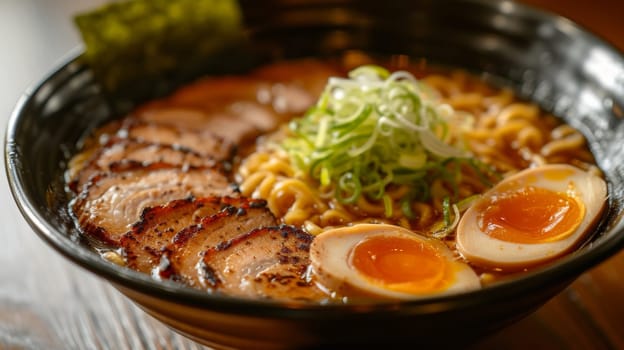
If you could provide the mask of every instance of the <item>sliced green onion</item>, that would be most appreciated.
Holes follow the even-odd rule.
[[[403,153],[399,155],[398,164],[401,166],[410,169],[420,169],[425,165],[427,160],[427,155],[423,152],[419,152],[421,153],[409,154]]]
[[[329,127],[329,122],[330,122],[328,118],[324,118],[319,121],[319,126],[315,141],[315,147],[322,147],[326,142],[327,134]]]
[[[478,194],[474,194],[476,195],[473,195],[463,199],[456,204],[458,208],[459,211],[462,212],[466,211],[473,203],[480,198],[482,196]]]
[[[442,179],[448,187],[453,189],[453,198],[456,199],[459,180],[460,162],[467,162],[466,152],[446,142],[454,137],[450,123],[455,111],[449,106],[439,103],[433,90],[417,80],[410,73],[402,71],[390,73],[383,67],[368,65],[351,70],[348,78],[330,78],[317,104],[308,110],[304,116],[291,122],[292,136],[283,141],[283,146],[291,156],[293,163],[306,171],[323,186],[333,186],[335,198],[342,203],[354,203],[362,196],[369,200],[383,201],[386,216],[392,215],[392,200],[386,193],[387,185],[406,185],[411,187],[410,193],[401,200],[401,210],[407,217],[414,218],[411,207],[413,201],[427,201],[430,196],[429,189],[435,179]],[[446,203],[445,226],[450,224],[450,199]]]
[[[356,68],[349,72],[348,76],[353,79],[357,79],[358,77],[367,76],[365,77],[375,76],[384,79],[388,78],[390,76],[390,72],[386,69],[382,67],[375,65],[366,65]]]
[[[450,226],[450,198],[446,196],[443,200],[442,204],[443,216],[443,220],[444,224],[446,227]]]
[[[323,167],[321,170],[320,181],[322,186],[326,186],[330,185],[331,181],[330,174],[329,170],[327,168]]]
[[[458,206],[454,204],[450,204],[450,197],[445,197],[442,204],[443,216],[443,220],[433,225],[433,226],[431,235],[436,238],[441,239],[445,238],[454,231],[458,224],[460,219],[460,212]],[[453,211],[452,220],[451,219],[451,210]]]
[[[411,199],[407,196],[401,199],[401,210],[404,215],[410,220],[415,219],[415,216],[412,207]]]
[[[384,205],[384,209],[385,217],[388,218],[392,217],[393,213],[393,204],[392,199],[389,195],[385,194],[382,197]]]

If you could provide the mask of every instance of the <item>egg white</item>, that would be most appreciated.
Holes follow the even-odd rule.
[[[529,267],[550,260],[574,249],[596,223],[605,207],[607,195],[607,189],[605,181],[598,176],[591,174],[572,166],[563,164],[552,164],[522,171],[504,180],[487,192],[465,212],[459,223],[456,236],[457,249],[469,262],[486,267],[515,270]],[[579,225],[572,234],[559,240],[543,243],[519,243],[509,242],[492,237],[481,230],[478,223],[479,211],[480,204],[488,200],[502,190],[518,189],[531,186],[558,192],[573,191],[574,195],[585,205],[585,213]]]
[[[321,286],[344,295],[364,295],[382,297],[394,299],[415,299],[472,290],[480,288],[480,280],[473,270],[466,264],[458,260],[448,248],[440,241],[421,236],[401,227],[383,224],[359,224],[357,225],[328,230],[316,237],[311,246],[310,254],[313,272]],[[416,240],[434,247],[443,257],[450,266],[454,274],[454,281],[445,290],[416,294],[388,289],[381,284],[371,282],[369,278],[358,271],[349,263],[351,253],[358,243],[376,236],[391,236]]]

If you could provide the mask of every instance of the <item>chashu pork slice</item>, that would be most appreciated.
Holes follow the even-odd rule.
[[[151,109],[147,108],[134,114],[135,118],[144,122],[170,126],[179,130],[187,130],[199,132],[209,131],[224,140],[237,145],[254,139],[261,134],[274,130],[282,122],[286,120],[283,116],[278,115],[269,108],[256,102],[248,101],[239,101],[233,104],[200,108],[191,108],[172,105]]]
[[[133,139],[119,138],[112,138],[108,143],[93,153],[90,158],[79,171],[75,172],[74,178],[69,179],[69,187],[76,193],[80,192],[92,176],[99,173],[117,170],[125,168],[144,167],[153,167],[159,164],[168,164],[183,168],[207,168],[214,167],[218,164],[214,159],[201,156],[197,153],[188,149],[172,146],[174,145],[141,141]]]
[[[205,77],[183,87],[167,98],[161,101],[169,105],[203,107],[207,105],[214,105],[218,104],[222,105],[231,103],[234,101],[253,101],[257,99],[258,90],[264,83],[260,80],[248,77],[240,76],[224,76],[220,77]]]
[[[89,165],[92,160],[104,145],[106,145],[114,134],[119,130],[123,122],[122,120],[114,120],[92,131],[92,134],[81,141],[80,152],[75,155],[69,160],[65,176],[66,182],[70,185],[77,178],[79,173],[86,167]]]
[[[143,142],[170,145],[176,148],[189,150],[198,154],[203,157],[207,157],[216,161],[229,160],[233,157],[236,148],[236,144],[222,137],[208,129],[203,129],[197,128],[188,123],[187,117],[178,115],[178,116],[169,115],[168,117],[180,119],[176,122],[164,123],[151,121],[147,119],[143,120],[138,120],[135,118],[128,118],[117,133],[118,137],[133,139]]]
[[[292,226],[283,226],[259,228],[225,242],[204,252],[202,260],[198,269],[201,273],[202,283],[225,294],[241,296],[314,301],[330,297],[324,292],[318,288],[316,284],[306,278],[308,268],[310,264],[309,251],[313,236],[302,230]]]
[[[278,223],[272,213],[265,206],[259,207],[251,206],[233,207],[201,220],[199,224],[187,227],[179,232],[173,237],[172,244],[167,247],[160,266],[160,277],[182,281],[194,287],[201,288],[210,287],[203,284],[204,280],[198,273],[198,265],[201,261],[203,252],[221,243],[260,227],[274,226]]]
[[[311,95],[315,102],[323,91],[330,77],[335,76],[344,76],[346,72],[340,69],[335,65],[317,61],[313,59],[303,59],[284,62],[276,62],[272,64],[265,65],[255,70],[252,74],[256,78],[263,80],[286,83],[286,87],[293,86],[289,90],[284,92],[294,93],[297,87]],[[292,104],[291,110],[297,112],[293,107],[305,108],[311,107],[311,104],[306,107],[304,103],[303,95],[299,96],[303,100],[294,100],[293,96],[291,95],[288,103]]]
[[[182,88],[167,98],[151,102],[142,106],[138,111],[142,112],[148,109],[156,109],[164,107],[173,107],[209,110],[219,107],[224,107],[241,102],[254,103],[259,103],[272,109],[272,112],[293,115],[300,115],[315,103],[322,89],[311,93],[306,90],[307,85],[301,83],[298,76],[304,72],[324,87],[329,76],[328,70],[324,69],[320,76],[316,70],[317,66],[310,62],[305,62],[298,65],[289,71],[276,68],[260,70],[260,77],[237,77],[229,76],[204,78]],[[302,80],[308,82],[310,78]]]
[[[189,226],[199,224],[202,219],[224,210],[233,210],[230,208],[248,208],[253,207],[262,208],[266,206],[266,201],[257,199],[250,199],[239,197],[205,197],[201,198],[190,198],[174,200],[165,204],[145,209],[141,215],[141,219],[133,225],[131,230],[122,237],[120,243],[123,250],[129,267],[147,273],[151,272],[159,263],[165,247],[172,243],[172,238],[180,231]]]
[[[101,239],[105,242],[118,245],[122,235],[129,231],[134,223],[140,220],[142,211],[146,208],[163,204],[173,200],[191,197],[201,197],[234,195],[234,191],[227,179],[223,174],[213,169],[191,169],[187,170],[176,167],[164,167],[162,168],[143,168],[130,171],[102,173],[93,177],[82,192],[70,203],[72,211],[81,229],[86,233]]]

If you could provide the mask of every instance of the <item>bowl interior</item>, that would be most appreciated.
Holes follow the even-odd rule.
[[[535,306],[550,296],[579,274],[618,251],[624,244],[624,146],[624,58],[612,48],[569,21],[507,1],[410,1],[391,3],[375,1],[282,1],[274,0],[262,2],[241,1],[249,40],[246,52],[261,61],[276,59],[313,56],[331,56],[347,50],[361,50],[381,55],[402,54],[444,65],[463,68],[513,88],[518,94],[560,117],[583,133],[608,181],[609,189],[608,211],[592,240],[576,252],[523,277],[467,294],[392,305],[376,305],[363,310],[349,305],[328,308],[312,305],[293,309],[276,302],[246,301],[209,295],[168,282],[156,282],[149,277],[103,260],[93,248],[93,244],[76,231],[66,210],[69,199],[64,190],[63,171],[68,157],[76,151],[77,143],[86,133],[121,113],[101,91],[88,68],[75,57],[47,77],[31,93],[24,95],[11,118],[6,137],[5,157],[11,188],[20,209],[37,234],[70,259],[125,288],[165,299],[225,312],[270,315],[294,318],[344,316],[345,312],[413,315],[437,313],[435,305],[448,309],[464,305],[478,305],[530,293],[545,296],[529,298]]]

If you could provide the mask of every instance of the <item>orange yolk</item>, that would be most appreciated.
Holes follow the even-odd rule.
[[[391,236],[374,236],[358,244],[351,253],[351,263],[354,268],[373,282],[392,290],[415,294],[429,292],[443,289],[451,283],[448,263],[435,247],[417,240]]]
[[[567,194],[530,186],[528,187],[501,193],[486,202],[482,208],[479,220],[480,229],[487,234],[494,238],[509,242],[526,244],[552,242],[562,239],[572,234],[579,225],[584,215],[585,208],[583,204]]]

